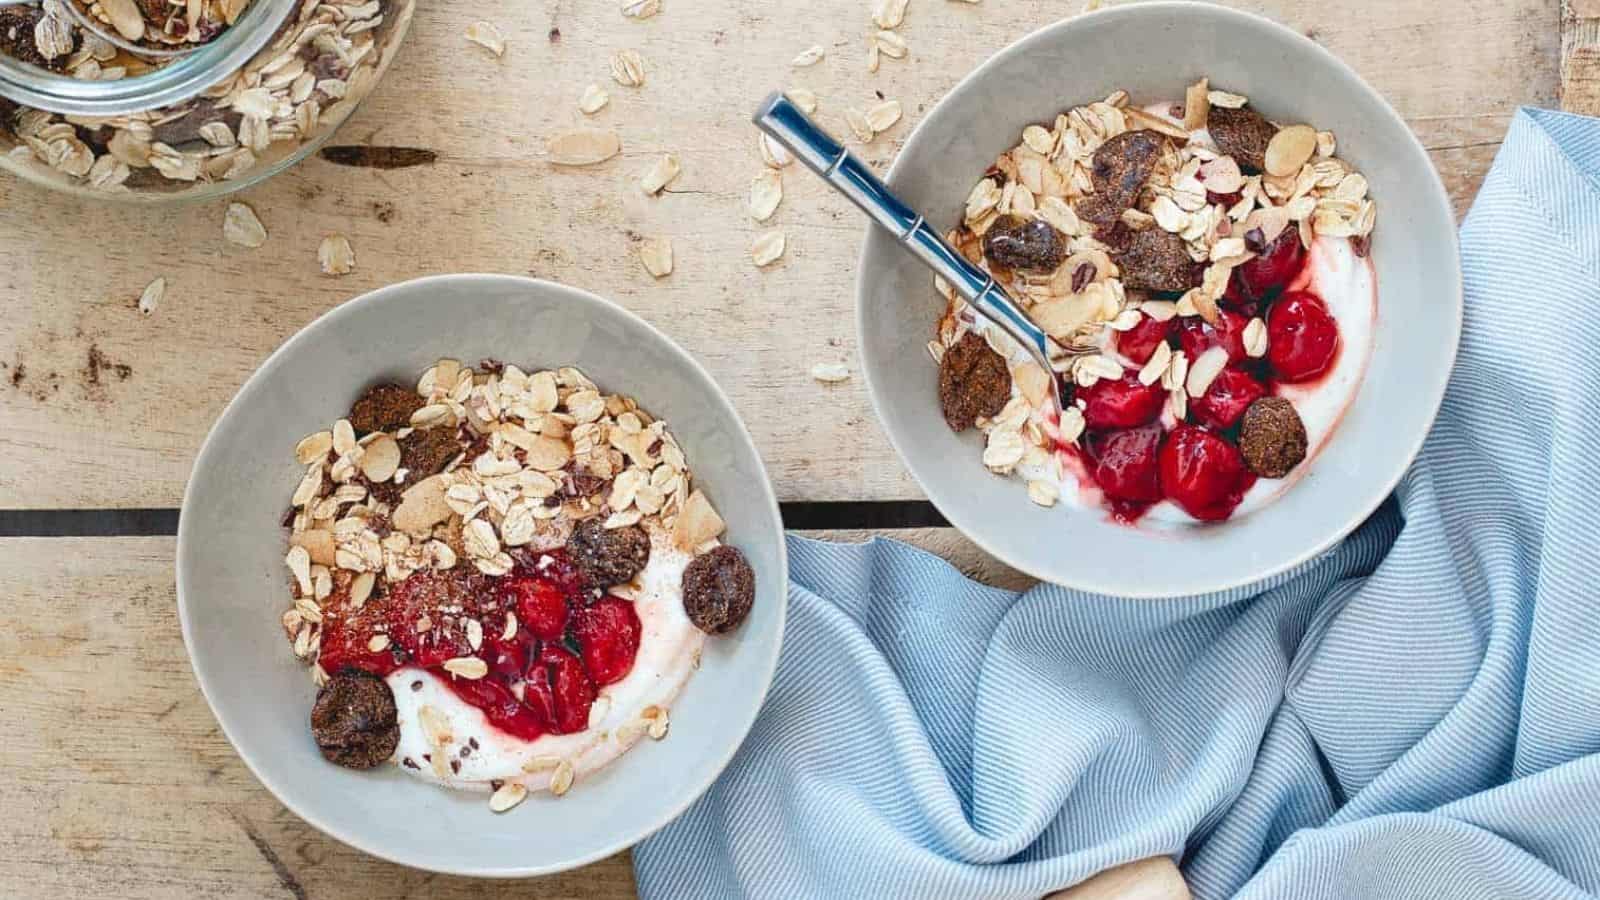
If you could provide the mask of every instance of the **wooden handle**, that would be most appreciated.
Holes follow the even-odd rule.
[[[1191,895],[1176,866],[1168,857],[1153,857],[1128,863],[1105,871],[1068,889],[1048,895],[1044,900],[1190,900]]]

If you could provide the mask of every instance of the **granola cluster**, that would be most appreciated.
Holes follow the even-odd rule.
[[[236,180],[287,154],[342,121],[376,84],[378,64],[393,50],[385,23],[409,17],[413,0],[304,0],[275,39],[243,68],[218,82],[193,100],[165,108],[109,118],[66,116],[0,101],[0,141],[10,145],[11,156],[44,167],[68,181],[104,190],[180,190],[187,184]],[[82,80],[114,80],[145,73],[163,64],[129,54],[79,27],[62,6],[71,0],[44,0],[40,7],[25,7],[0,19],[0,51]],[[190,0],[186,3],[99,0],[90,8],[126,36],[138,14],[148,40],[159,44],[211,38],[239,17],[249,0]]]
[[[1290,228],[1305,249],[1319,236],[1349,238],[1364,257],[1377,214],[1365,178],[1337,156],[1335,135],[1303,124],[1274,125],[1249,107],[1247,97],[1216,90],[1204,79],[1189,88],[1183,104],[1146,109],[1130,104],[1126,91],[1058,115],[1052,125],[1028,125],[1017,146],[1002,155],[970,191],[961,225],[946,236],[968,259],[991,272],[1058,345],[1049,374],[1030,362],[1012,362],[1017,394],[996,413],[976,420],[988,437],[983,463],[999,474],[1047,463],[1057,442],[1076,442],[1086,429],[1081,402],[1064,410],[1057,422],[1045,413],[1051,378],[1061,376],[1082,389],[1135,371],[1141,384],[1166,389],[1165,415],[1183,422],[1190,399],[1204,396],[1229,359],[1221,350],[1190,360],[1182,350],[1160,343],[1147,361],[1133,362],[1116,351],[1116,336],[1153,320],[1196,315],[1214,326],[1236,268],[1266,253]],[[937,364],[977,325],[974,315],[941,278],[934,283],[948,305],[928,350]],[[1245,325],[1241,339],[1249,359],[1268,355],[1266,322],[1257,314]],[[1044,506],[1056,501],[1055,485],[1040,481],[1029,494]],[[1004,339],[984,331],[992,349],[1004,359],[1013,356]]]

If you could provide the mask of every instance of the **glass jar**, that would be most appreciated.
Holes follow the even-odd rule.
[[[146,59],[119,49],[74,24],[65,38],[61,29],[71,21],[57,4],[73,0],[45,0],[28,15],[52,18],[38,44],[56,42],[55,72],[0,52],[0,166],[38,184],[88,198],[148,202],[212,198],[243,189],[288,168],[321,146],[375,87],[408,32],[416,0],[254,0],[233,25],[192,54],[171,61]],[[20,35],[0,33],[0,47],[9,47]],[[69,39],[73,50],[61,54]]]

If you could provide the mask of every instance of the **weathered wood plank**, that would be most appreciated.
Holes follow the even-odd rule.
[[[1600,115],[1600,3],[1595,0],[1564,0],[1561,21],[1561,106],[1563,110],[1589,115]]]
[[[869,4],[861,0],[816,0],[800,18],[789,5],[673,2],[644,23],[624,20],[613,3],[421,4],[412,35],[385,83],[335,140],[340,146],[413,147],[437,153],[434,163],[390,170],[315,159],[245,194],[272,234],[256,252],[229,246],[219,236],[224,203],[146,210],[82,204],[11,181],[0,182],[0,302],[9,314],[0,341],[0,507],[176,506],[194,452],[210,423],[250,371],[285,337],[346,297],[425,273],[474,270],[530,273],[572,283],[618,300],[664,328],[706,363],[746,417],[784,499],[904,499],[920,495],[880,433],[859,378],[835,388],[815,384],[807,373],[815,361],[855,361],[851,283],[863,220],[815,180],[793,168],[784,173],[786,197],[772,224],[788,232],[789,254],[765,273],[750,264],[747,247],[759,228],[743,212],[749,183],[760,167],[747,112],[771,88],[800,84],[819,94],[823,122],[842,132],[841,110],[873,101],[875,90],[904,102],[906,118],[863,151],[872,162],[885,165],[918,118],[967,70],[1024,32],[1081,8],[1054,0],[991,0],[975,5],[918,0],[901,29],[912,51],[909,60],[886,60],[875,77],[864,70]],[[1349,61],[1391,99],[1433,150],[1459,210],[1472,198],[1517,103],[1554,103],[1558,84],[1558,0],[1398,4],[1361,0],[1258,0],[1242,4],[1300,27]],[[545,161],[544,138],[582,119],[574,102],[589,81],[605,85],[613,100],[593,121],[620,130],[624,154],[593,170],[558,170]],[[342,280],[321,276],[314,257],[319,239],[331,231],[349,235],[358,255],[358,271]],[[651,280],[633,255],[637,235],[673,236],[678,270],[664,281]],[[648,200],[632,186],[655,155],[678,153],[684,173],[663,197]],[[634,47],[645,56],[649,81],[640,89],[621,88],[607,77],[608,54]],[[461,37],[466,24],[481,17],[498,23],[511,48],[497,61]],[[133,301],[157,275],[168,278],[167,298],[153,317],[141,318]],[[811,43],[829,49],[820,65],[794,70],[789,60]]]
[[[4,696],[8,735],[0,750],[0,897],[260,897],[601,898],[633,897],[633,879],[627,853],[570,873],[533,881],[493,882],[424,874],[371,858],[322,835],[281,807],[253,778],[221,734],[192,677],[176,617],[172,538],[0,539],[0,696]],[[949,528],[894,533],[952,560],[964,570],[1005,580],[1004,570]],[[815,537],[856,540],[858,533],[814,532]]]

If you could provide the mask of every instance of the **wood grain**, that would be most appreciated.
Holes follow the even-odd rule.
[[[851,276],[864,222],[841,200],[794,167],[784,173],[786,197],[772,225],[787,230],[790,251],[778,265],[758,272],[747,257],[757,227],[743,212],[750,180],[761,168],[748,111],[771,88],[801,84],[819,94],[823,122],[843,134],[842,109],[872,102],[876,91],[904,102],[906,117],[863,151],[874,165],[885,165],[916,121],[964,72],[1025,32],[1081,8],[1054,0],[990,0],[976,5],[918,0],[901,30],[912,49],[909,60],[886,60],[875,77],[864,70],[869,5],[861,0],[815,0],[799,20],[789,5],[668,0],[662,14],[641,23],[625,20],[612,3],[489,0],[473,4],[423,4],[392,73],[326,152],[245,195],[271,233],[255,252],[227,245],[219,233],[225,202],[146,210],[81,203],[7,179],[0,183],[0,300],[9,318],[0,336],[0,508],[175,507],[199,440],[241,382],[280,341],[340,301],[383,284],[440,271],[499,271],[551,277],[614,298],[659,325],[704,361],[748,421],[783,499],[906,499],[920,496],[879,431],[860,379],[826,388],[807,376],[814,362],[855,362]],[[1553,103],[1557,88],[1559,0],[1448,0],[1415,5],[1359,0],[1275,0],[1239,4],[1289,22],[1345,58],[1392,101],[1431,149],[1459,211],[1471,200],[1517,103]],[[582,120],[575,100],[590,81],[605,85],[613,101],[592,121],[622,134],[623,155],[593,169],[560,170],[545,161],[544,139]],[[355,274],[337,280],[319,274],[316,244],[332,231],[349,235],[359,258]],[[677,271],[660,282],[648,277],[634,255],[637,238],[669,234],[677,247]],[[684,173],[662,197],[649,199],[633,188],[637,175],[658,153],[678,153]],[[625,46],[644,54],[649,80],[636,90],[609,81],[606,58]],[[508,36],[510,50],[498,60],[464,41],[464,27],[477,18],[496,22]],[[167,278],[167,296],[154,316],[141,318],[134,300],[157,275]],[[793,70],[789,60],[814,42],[829,50],[821,65]]]
[[[1561,23],[1561,109],[1592,116],[1600,114],[1600,0],[1564,0]]]
[[[0,756],[0,897],[281,898],[344,900],[405,897],[471,900],[499,898],[627,898],[635,895],[627,853],[576,871],[533,881],[499,882],[430,875],[376,860],[322,835],[285,810],[255,780],[221,734],[191,674],[176,617],[172,538],[0,539],[0,689],[8,727]],[[945,555],[964,570],[1016,580],[951,529],[896,532],[896,536]],[[858,534],[817,532],[813,536],[854,540]]]

